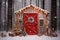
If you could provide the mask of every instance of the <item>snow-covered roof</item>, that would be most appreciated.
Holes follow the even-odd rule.
[[[41,11],[45,13],[46,15],[48,12],[48,11],[41,8],[31,4],[23,8],[21,8],[21,9],[16,11],[15,13],[21,12],[25,10],[30,8],[31,7]]]

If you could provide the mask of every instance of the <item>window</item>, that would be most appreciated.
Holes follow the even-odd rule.
[[[40,26],[43,26],[44,24],[44,20],[41,19],[40,22]]]

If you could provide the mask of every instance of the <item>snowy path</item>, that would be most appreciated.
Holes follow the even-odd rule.
[[[23,37],[25,36],[19,37],[20,36],[12,37],[8,37],[0,38],[0,40],[60,40],[60,36],[56,37],[49,37],[44,35],[40,36],[34,35],[29,35],[27,36]]]

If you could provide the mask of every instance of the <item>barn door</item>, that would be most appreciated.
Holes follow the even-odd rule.
[[[37,28],[38,24],[38,14],[36,13],[24,13],[23,17],[24,16],[23,18],[24,22],[24,27],[26,31],[27,34],[32,35],[38,34],[38,26]]]

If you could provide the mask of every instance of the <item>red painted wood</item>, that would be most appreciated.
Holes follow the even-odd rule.
[[[32,35],[38,34],[38,26],[37,28],[38,24],[37,26],[38,22],[38,14],[36,13],[24,13],[23,17],[24,16],[23,18],[24,22],[24,27],[26,31],[27,34]],[[32,23],[28,21],[28,18],[31,17],[34,19],[34,23],[33,21]]]

